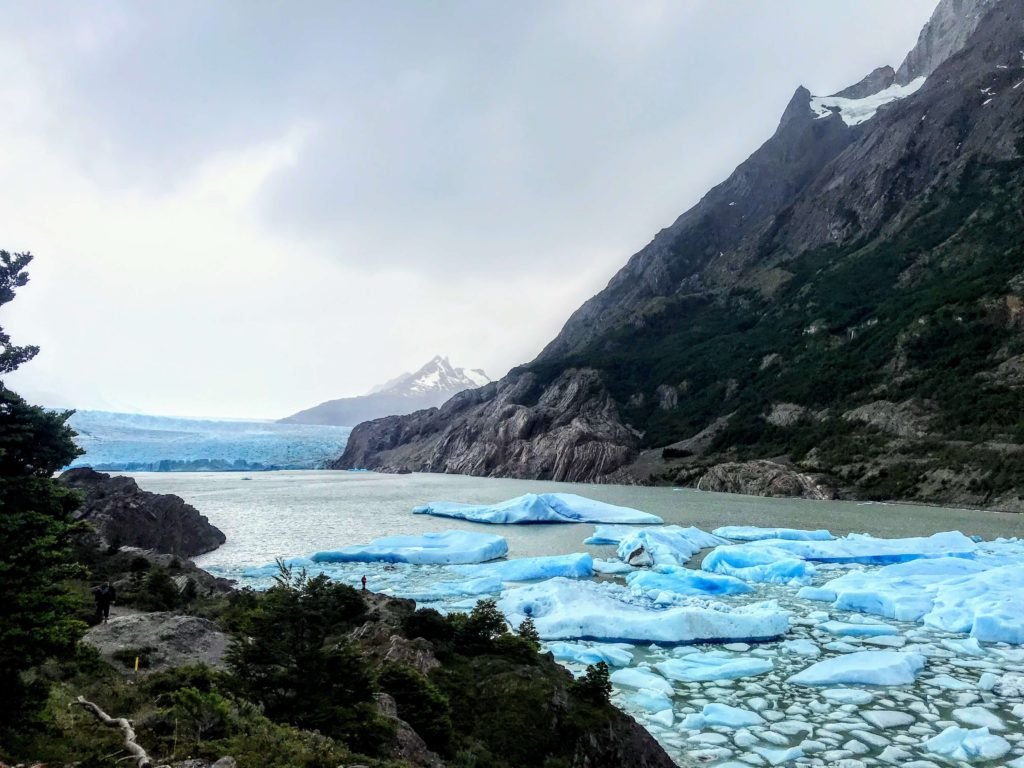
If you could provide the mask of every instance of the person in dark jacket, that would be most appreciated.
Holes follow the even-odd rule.
[[[113,586],[105,582],[94,590],[94,599],[96,604],[97,614],[97,619],[105,624],[108,620],[110,607],[116,598],[116,592]]]

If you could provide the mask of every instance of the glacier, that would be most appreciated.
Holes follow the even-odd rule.
[[[431,502],[414,508],[413,513],[468,520],[472,522],[496,524],[568,523],[609,523],[655,525],[664,523],[660,517],[631,508],[619,506],[568,493],[551,493],[535,494],[531,493],[491,505],[478,505],[455,502]]]
[[[506,556],[509,547],[505,538],[497,535],[455,530],[417,535],[400,535],[381,537],[367,544],[350,546],[341,549],[320,551],[312,555],[310,559],[315,563],[362,562],[406,563],[418,565],[480,563]]]
[[[74,413],[68,422],[77,433],[75,442],[86,452],[71,463],[70,467],[89,466],[102,471],[257,471],[283,469],[318,469],[343,452],[351,431],[350,427],[286,424],[264,421],[240,421],[192,419],[83,410]]]

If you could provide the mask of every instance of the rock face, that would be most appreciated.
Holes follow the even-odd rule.
[[[942,0],[900,69],[881,67],[834,97],[816,97],[798,87],[773,135],[726,179],[628,261],[601,292],[582,305],[535,360],[482,389],[460,394],[438,409],[361,424],[335,466],[568,480],[632,482],[703,481],[722,488],[814,493],[794,478],[765,480],[763,471],[711,470],[715,465],[778,458],[800,468],[842,476],[851,495],[980,504],[1024,497],[1024,462],[983,446],[1016,443],[1024,432],[1024,414],[1024,340],[1018,311],[1024,304],[1024,215],[1019,204],[1024,192],[1024,4],[1016,0]],[[957,474],[946,482],[923,482],[946,468]]]
[[[635,457],[640,435],[622,424],[615,404],[595,371],[587,369],[565,371],[550,385],[542,389],[533,373],[511,374],[502,381],[459,394],[439,409],[424,410],[404,417],[391,417],[362,424],[354,428],[343,456],[331,467],[437,472],[589,482],[599,482]]]
[[[352,426],[365,421],[392,415],[403,415],[427,408],[440,406],[454,394],[490,383],[490,378],[480,369],[455,368],[446,357],[437,356],[413,373],[407,373],[376,388],[365,395],[330,400],[282,419],[281,423],[315,424],[345,426]]]
[[[715,465],[699,478],[696,485],[699,490],[712,491],[771,497],[798,497],[822,500],[836,498],[835,490],[822,477],[799,472],[774,462],[765,460],[732,462]]]
[[[225,542],[226,536],[193,507],[174,495],[153,493],[141,490],[132,478],[96,472],[90,468],[76,468],[63,473],[59,478],[66,486],[82,493],[85,498],[75,518],[92,523],[104,544],[110,546],[132,546],[182,557],[192,557],[215,549]]]
[[[107,623],[92,627],[84,636],[83,642],[92,646],[114,666],[126,672],[130,670],[131,660],[126,662],[115,659],[114,654],[128,650],[137,651],[143,658],[144,670],[150,672],[185,665],[201,663],[222,668],[229,638],[207,619],[168,612],[113,615]]]

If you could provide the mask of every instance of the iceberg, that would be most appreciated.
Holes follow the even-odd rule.
[[[635,593],[640,593],[657,600],[656,593],[667,592],[679,595],[703,595],[742,594],[751,592],[753,587],[734,577],[699,571],[683,567],[673,566],[663,566],[654,571],[632,571],[626,578],[626,582]]]
[[[734,541],[742,541],[746,542],[769,539],[826,541],[836,538],[827,530],[821,529],[813,530],[782,528],[771,528],[751,526],[725,526],[714,529],[713,534]]]
[[[502,589],[502,582],[499,578],[487,577],[459,582],[438,582],[427,588],[418,591],[414,588],[401,590],[401,596],[414,600],[419,603],[434,602],[456,598],[499,593]]]
[[[580,639],[632,642],[657,642],[677,644],[739,640],[769,640],[784,634],[789,627],[789,615],[773,603],[757,603],[736,607],[690,597],[688,604],[659,606],[633,594],[629,588],[608,582],[576,582],[563,578],[555,578],[543,582],[510,590],[499,600],[498,607],[515,627],[527,616],[532,618],[541,637],[547,640]]]
[[[756,726],[764,724],[765,720],[758,714],[750,710],[734,707],[718,703],[711,703],[704,706],[702,713],[707,727],[739,728]]]
[[[877,615],[902,621],[918,621],[940,630],[968,634],[976,641],[1024,644],[1024,564],[1001,565],[955,557],[912,561],[886,566],[876,570],[849,573],[823,584],[822,591],[832,596],[835,607]]]
[[[610,525],[596,525],[593,534],[589,537],[582,543],[589,545],[617,545],[624,538],[637,530],[635,526],[626,525],[608,524]]]
[[[612,672],[609,679],[613,684],[661,694],[669,697],[673,695],[673,686],[661,676],[641,668],[624,668]]]
[[[924,558],[971,557],[978,551],[978,545],[970,538],[958,531],[948,531],[925,537],[899,538],[894,539],[876,538],[866,534],[851,534],[844,538],[827,541],[793,541],[774,539],[752,542],[738,547],[755,549],[764,546],[787,552],[793,557],[808,561],[832,563],[856,563],[882,565],[904,562]]]
[[[730,543],[728,541],[695,527],[684,528],[672,525],[658,528],[647,528],[635,529],[620,539],[617,550],[618,557],[624,562],[634,566],[669,565],[682,566],[700,550]]]
[[[677,659],[672,659],[654,664],[656,670],[668,679],[687,682],[698,682],[733,679],[759,675],[771,671],[774,665],[771,659],[755,657],[742,657],[714,651],[705,653],[693,653]]]
[[[890,625],[879,623],[870,623],[858,624],[836,621],[828,621],[818,625],[818,628],[833,635],[843,637],[867,637],[890,636],[899,634],[897,628]]]
[[[1010,743],[1002,737],[990,733],[988,728],[966,729],[956,726],[949,726],[939,734],[922,742],[927,752],[959,761],[983,760],[988,761],[995,760],[1007,754],[1011,748]]]
[[[553,654],[556,660],[588,665],[604,662],[610,667],[627,667],[632,661],[633,653],[622,646],[614,645],[590,645],[562,642],[556,642],[545,645],[545,649]]]
[[[461,519],[480,523],[503,524],[558,523],[610,523],[648,525],[663,524],[662,518],[632,508],[619,506],[568,493],[547,493],[543,494],[528,494],[491,505],[477,505],[454,502],[432,502],[414,508],[413,513]]]
[[[919,654],[890,651],[859,651],[821,661],[790,677],[788,683],[805,686],[828,686],[841,684],[862,685],[906,685],[914,682],[917,675],[925,666],[925,657]]]
[[[506,581],[529,581],[559,577],[580,579],[592,577],[594,570],[593,557],[588,553],[575,553],[577,554],[520,558],[478,565],[456,566],[453,570],[458,573],[480,577],[491,577]]]
[[[671,699],[662,693],[641,690],[634,694],[628,696],[626,700],[633,706],[650,713],[656,713],[672,709],[672,704]]]
[[[355,562],[373,562],[406,563],[419,565],[432,564],[455,564],[484,562],[505,556],[508,551],[507,541],[502,537],[496,535],[454,530],[418,535],[397,535],[378,538],[368,544],[350,546],[342,549],[317,552],[310,557],[316,563]]]
[[[795,557],[783,550],[772,547],[745,545],[718,546],[704,558],[701,567],[705,571],[732,576],[746,581],[782,584],[805,584],[811,580],[816,572],[814,566],[804,560]]]

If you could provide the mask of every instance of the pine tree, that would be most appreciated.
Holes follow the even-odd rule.
[[[72,412],[52,412],[29,404],[0,381],[0,692],[0,729],[22,723],[34,713],[42,692],[30,682],[32,668],[52,655],[71,652],[84,626],[74,618],[70,599],[63,582],[76,570],[69,543],[73,527],[72,511],[79,505],[78,496],[53,480],[53,474],[71,462],[80,452],[73,442],[74,433],[66,423]],[[10,302],[28,280],[26,269],[32,254],[0,252],[0,307]],[[8,334],[0,327],[0,377],[8,375],[37,354],[38,347],[13,345]]]

